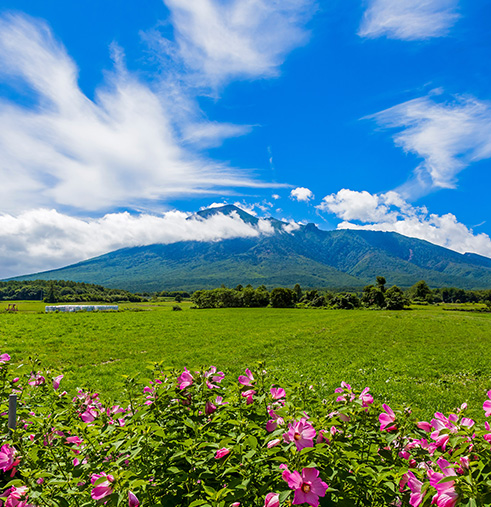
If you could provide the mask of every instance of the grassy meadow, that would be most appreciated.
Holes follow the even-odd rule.
[[[28,357],[37,356],[44,365],[56,368],[64,366],[68,373],[63,381],[65,389],[87,386],[117,400],[123,375],[135,376],[143,382],[150,374],[148,367],[153,361],[162,361],[165,365],[191,369],[211,365],[235,375],[261,361],[280,378],[286,377],[316,381],[328,394],[344,380],[359,388],[369,386],[374,397],[389,403],[407,404],[426,418],[436,410],[447,412],[467,401],[474,417],[483,420],[482,404],[491,385],[491,314],[459,311],[439,306],[414,307],[406,311],[334,310],[257,308],[190,310],[190,303],[181,303],[182,311],[172,311],[173,303],[139,303],[120,305],[122,311],[109,313],[44,313],[44,304],[40,302],[17,302],[19,313],[5,313],[6,304],[0,302],[0,353],[8,352],[14,362],[28,362]]]

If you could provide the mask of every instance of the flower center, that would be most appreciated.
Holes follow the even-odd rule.
[[[297,441],[301,439],[302,438],[300,433],[296,432],[294,435],[294,439]]]
[[[311,488],[310,484],[304,483],[303,483],[301,487],[302,491],[305,493],[309,493],[311,489]]]

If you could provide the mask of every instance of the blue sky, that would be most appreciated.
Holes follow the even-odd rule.
[[[416,237],[462,252],[470,251],[491,257],[491,231],[489,191],[491,180],[491,73],[489,69],[491,4],[485,0],[179,0],[115,1],[3,0],[0,9],[0,228],[0,276],[4,277],[55,268],[126,246],[191,239],[211,240],[244,235],[268,234],[267,222],[255,231],[232,217],[195,223],[186,219],[189,213],[210,205],[233,202],[261,217],[272,216],[294,223],[314,222],[323,229],[358,228],[389,230]]]

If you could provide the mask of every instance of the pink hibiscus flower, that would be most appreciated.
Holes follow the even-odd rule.
[[[313,440],[316,435],[316,431],[312,425],[308,422],[306,418],[301,418],[300,421],[296,422],[293,424],[289,424],[289,428],[288,432],[284,433],[283,437],[286,442],[294,442],[298,451],[306,447],[313,447]]]
[[[264,507],[279,507],[279,495],[280,494],[271,492],[266,495],[265,500]]]
[[[454,507],[458,500],[458,494],[454,487],[454,481],[439,483],[444,477],[456,476],[456,472],[444,458],[438,458],[437,463],[443,473],[429,471],[428,473],[430,484],[437,490],[437,494],[432,498],[432,504],[436,504],[439,507]]]
[[[384,404],[382,406],[385,412],[380,414],[379,417],[380,427],[380,431],[386,430],[389,431],[396,429],[396,426],[391,424],[395,421],[395,415],[391,408],[388,405]],[[387,426],[392,425],[389,427]]]
[[[287,482],[289,487],[295,491],[294,496],[293,505],[299,505],[305,503],[307,503],[313,507],[318,507],[319,503],[319,497],[324,497],[329,486],[319,478],[319,471],[314,468],[304,468],[301,475],[298,471],[290,472],[287,468],[282,475],[283,479]]]
[[[130,491],[128,493],[128,506],[131,507],[138,507],[140,503],[138,499],[134,493]]]
[[[183,373],[178,377],[177,381],[180,389],[182,390],[192,385],[193,383],[193,377],[186,367],[185,366]]]
[[[270,392],[274,400],[278,400],[285,397],[286,395],[285,390],[282,388],[274,388],[274,387],[270,389]]]
[[[114,477],[103,472],[100,474],[92,474],[90,481],[91,481],[91,484],[95,485],[91,492],[91,498],[97,501],[102,499],[112,494],[113,490],[111,484],[114,480]],[[101,481],[99,480],[105,477],[105,480]]]
[[[224,457],[230,453],[230,449],[228,448],[221,448],[216,452],[215,459],[220,459],[223,457]]]
[[[251,371],[247,368],[245,371],[245,376],[242,375],[238,377],[238,382],[243,385],[246,386],[251,386],[254,381],[254,378]]]

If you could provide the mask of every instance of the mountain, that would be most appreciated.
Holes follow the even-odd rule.
[[[272,233],[250,238],[240,238],[209,242],[187,241],[164,245],[160,244],[122,249],[60,269],[14,278],[18,280],[51,279],[80,281],[135,291],[189,290],[218,287],[222,284],[233,287],[239,285],[293,286],[297,282],[303,287],[349,289],[360,289],[380,275],[386,278],[389,285],[410,286],[423,279],[432,287],[452,286],[469,289],[491,288],[491,259],[474,254],[461,254],[427,242],[390,232],[351,230],[322,231],[311,223],[292,230],[287,223],[271,218]],[[192,219],[203,220],[219,213],[236,216],[251,226],[258,226],[257,218],[231,205],[199,211]]]

